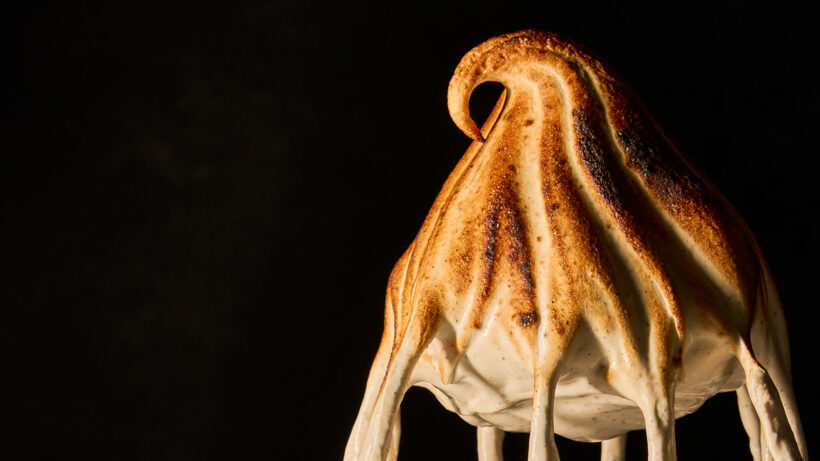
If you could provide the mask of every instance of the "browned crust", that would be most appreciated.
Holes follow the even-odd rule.
[[[446,321],[456,326],[457,350],[465,349],[473,332],[482,329],[490,317],[502,318],[524,357],[532,351],[535,327],[541,325],[553,338],[570,337],[580,321],[587,321],[622,337],[627,360],[638,360],[637,328],[628,303],[641,303],[660,356],[679,360],[687,325],[680,299],[707,299],[721,305],[703,306],[703,313],[727,331],[748,331],[750,314],[754,306],[760,268],[753,239],[723,198],[699,176],[666,140],[647,114],[600,63],[576,45],[555,35],[534,31],[523,31],[491,39],[468,53],[457,68],[449,86],[448,105],[455,124],[475,141],[450,175],[411,248],[396,267],[390,283],[395,340],[400,341],[415,310],[423,309],[431,330],[435,322]],[[485,81],[500,81],[507,89],[481,132],[470,117],[468,101],[473,88]],[[711,298],[693,295],[699,288],[720,292]]]

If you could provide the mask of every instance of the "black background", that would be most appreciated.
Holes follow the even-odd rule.
[[[672,5],[540,1],[499,3],[335,5],[307,2],[225,2],[220,6],[129,3],[3,6],[2,109],[4,113],[2,220],[3,301],[0,323],[0,417],[8,428],[0,433],[0,457],[14,459],[341,459],[381,332],[384,287],[391,267],[413,238],[439,188],[469,143],[448,118],[445,99],[450,74],[465,51],[494,35],[529,27],[564,33],[586,45],[622,73],[668,131],[707,172],[748,221],[769,260],[787,308],[799,405],[812,452],[817,404],[811,372],[814,366],[817,274],[816,172],[818,87],[815,74],[817,13],[784,1],[759,7],[741,1]],[[402,459],[475,459],[473,428],[441,408],[427,391],[414,389],[403,404]],[[750,459],[732,394],[723,394],[677,424],[679,459]],[[563,459],[597,459],[598,445],[558,440]],[[486,114],[501,88],[487,84],[473,96],[477,120]],[[509,436],[509,459],[524,459],[526,436]],[[642,433],[630,436],[630,460],[646,456]]]

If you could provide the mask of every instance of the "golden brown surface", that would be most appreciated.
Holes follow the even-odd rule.
[[[596,60],[566,39],[537,31],[523,31],[490,39],[465,55],[450,82],[447,105],[457,126],[475,140],[448,178],[414,241],[393,270],[388,287],[384,336],[345,459],[378,459],[395,454],[395,444],[387,440],[403,393],[411,385],[427,386],[445,406],[473,424],[530,433],[530,459],[550,459],[556,455],[552,432],[581,440],[607,440],[637,428],[647,428],[651,459],[675,459],[674,418],[692,412],[715,393],[737,389],[756,411],[743,413],[744,424],[761,426],[751,442],[779,459],[799,459],[805,446],[791,392],[786,333],[774,287],[753,237],[728,203],[669,142],[629,92]],[[502,82],[506,89],[481,131],[470,117],[468,101],[473,89],[484,81]],[[608,412],[614,417],[597,421],[593,416]]]

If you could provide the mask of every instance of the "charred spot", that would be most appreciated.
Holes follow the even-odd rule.
[[[531,126],[534,122],[534,120],[530,119],[529,119],[524,122],[524,126]]]
[[[491,239],[488,239],[486,243],[485,247],[484,258],[489,265],[493,260],[495,256],[495,238]]]
[[[509,221],[509,225],[505,228],[511,232],[515,235],[517,240],[520,236],[523,230],[523,227],[519,219],[519,215],[517,209],[511,208],[507,208],[507,217]]]
[[[560,205],[556,203],[553,203],[548,206],[548,210],[551,212],[553,212],[559,208],[560,208]]]
[[[531,264],[531,257],[526,225],[515,188],[515,168],[499,166],[496,170],[497,176],[492,181],[493,185],[490,193],[489,202],[484,214],[483,279],[481,294],[482,299],[489,295],[496,266],[500,256],[513,270],[522,296],[527,299],[532,297],[534,286]]]
[[[684,198],[685,185],[691,181],[682,171],[679,165],[673,165],[671,161],[671,154],[660,149],[658,144],[654,137],[646,133],[623,131],[618,140],[627,155],[627,166],[640,174],[647,182],[650,187],[662,196],[675,201]]]
[[[507,238],[509,239],[507,258],[512,267],[516,267],[520,275],[521,281],[524,286],[525,295],[531,298],[534,285],[531,269],[529,244],[527,239],[526,228],[523,222],[517,196],[510,193],[505,195],[506,209],[505,218],[508,224],[505,228]]]
[[[627,166],[637,171],[644,177],[653,176],[658,170],[658,165],[661,160],[656,148],[645,136],[635,132],[624,130],[618,130],[617,139],[627,156],[626,160]]]
[[[575,108],[572,113],[574,120],[574,128],[577,136],[576,145],[579,151],[583,165],[587,171],[600,196],[611,209],[620,210],[624,206],[620,203],[619,194],[610,171],[607,166],[604,147],[603,125],[597,113],[590,108],[583,110],[579,108]]]
[[[529,312],[520,314],[518,317],[518,322],[520,326],[524,327],[528,327],[533,325],[537,322],[538,318],[537,314],[534,310]]]
[[[496,248],[496,231],[499,227],[498,216],[495,214],[488,215],[486,220],[487,234],[487,238],[485,241],[484,250],[485,248],[484,255],[485,261],[489,264],[494,260]]]
[[[489,294],[493,269],[495,263],[496,253],[496,249],[497,231],[499,227],[499,222],[498,211],[494,210],[490,210],[486,217],[485,222],[486,227],[483,258],[484,258],[484,266],[482,275],[483,283],[481,298],[486,298]]]
[[[531,264],[530,260],[527,258],[523,260],[522,259],[521,266],[522,272],[526,273],[528,276],[531,270]]]
[[[696,196],[703,185],[701,180],[686,167],[660,136],[655,128],[647,125],[644,121],[646,117],[638,114],[631,110],[622,110],[619,118],[616,122],[619,126],[616,135],[616,140],[624,153],[627,166],[641,176],[650,188],[664,198],[677,202],[688,200]],[[627,106],[627,103],[623,97],[618,103]]]

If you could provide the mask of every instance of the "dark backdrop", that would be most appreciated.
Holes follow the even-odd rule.
[[[492,36],[528,27],[564,33],[587,45],[623,74],[666,128],[714,180],[745,217],[769,259],[788,311],[798,401],[812,449],[817,403],[812,382],[817,278],[817,173],[810,163],[818,156],[818,87],[815,74],[817,13],[784,1],[762,7],[736,1],[669,6],[576,2],[339,5],[275,2],[225,2],[220,6],[129,3],[3,6],[2,51],[3,168],[2,221],[3,301],[0,316],[0,417],[7,426],[0,434],[0,457],[7,459],[340,459],[364,389],[364,381],[381,332],[384,287],[392,265],[411,241],[442,182],[469,143],[449,120],[444,99],[452,71],[465,51]],[[473,428],[442,409],[425,390],[412,390],[405,400],[402,459],[475,459]],[[680,459],[742,459],[747,445],[731,394],[724,394],[677,423]],[[559,440],[563,459],[596,459],[598,446]],[[476,113],[486,114],[500,87],[487,84],[474,95]],[[512,436],[507,448],[511,459],[524,459],[525,436]],[[630,456],[638,460],[646,448],[640,432],[630,438]]]

